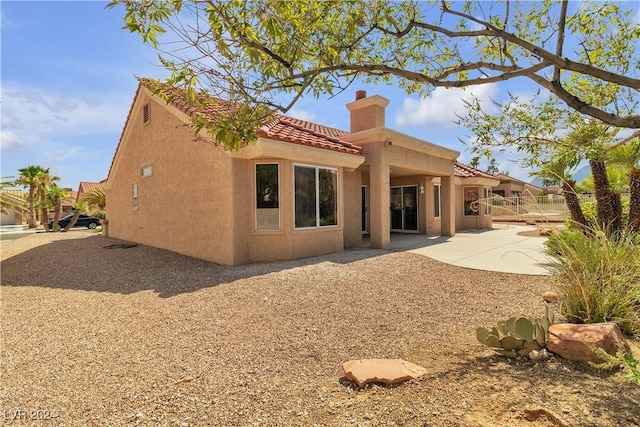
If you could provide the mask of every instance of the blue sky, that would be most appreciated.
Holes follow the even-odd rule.
[[[168,75],[158,64],[157,52],[142,43],[138,36],[121,29],[123,8],[105,9],[106,2],[88,1],[66,2],[33,2],[1,1],[1,49],[2,125],[1,176],[16,176],[18,168],[33,164],[49,167],[53,174],[61,178],[60,185],[77,189],[79,181],[99,181],[105,179],[137,85],[135,75],[162,79]],[[298,103],[289,115],[346,130],[349,126],[349,116],[345,104],[354,100],[356,89],[366,89],[369,95],[378,94],[391,100],[387,110],[387,127],[460,151],[462,162],[469,162],[471,156],[457,139],[470,133],[454,126],[455,112],[463,113],[461,98],[474,93],[481,99],[504,99],[509,89],[523,98],[532,97],[537,89],[524,78],[507,84],[479,86],[466,91],[438,89],[427,99],[410,98],[400,89],[390,86],[353,85],[350,90],[330,100],[307,98]],[[529,181],[528,173],[511,163],[508,156],[499,158],[499,167],[515,177]]]

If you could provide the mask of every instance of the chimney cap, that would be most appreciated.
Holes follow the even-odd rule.
[[[366,90],[357,90],[355,99],[357,100],[366,98],[367,95]]]

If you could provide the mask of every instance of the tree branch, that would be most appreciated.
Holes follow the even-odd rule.
[[[640,128],[640,116],[620,117],[607,112],[592,106],[586,103],[570,93],[566,90],[557,82],[550,82],[544,78],[534,74],[525,75],[554,94],[572,108],[581,113],[590,116],[610,125],[623,128]]]
[[[595,77],[601,80],[618,84],[632,88],[640,89],[640,79],[636,79],[604,70],[591,65],[581,63],[577,63],[554,54],[544,49],[496,27],[489,23],[476,18],[467,14],[449,9],[443,1],[443,12],[469,20],[483,26],[485,26],[486,30],[477,31],[478,35],[489,35],[498,37],[510,42],[522,48],[564,70],[573,71]],[[424,28],[444,34],[450,37],[466,37],[462,34],[469,32],[455,32],[436,26],[424,24]]]
[[[568,0],[563,0],[561,10],[559,21],[558,38],[556,48],[556,54],[558,57],[562,57],[564,38]],[[553,80],[559,83],[560,79],[560,73],[561,69],[556,65],[554,68],[554,75]]]

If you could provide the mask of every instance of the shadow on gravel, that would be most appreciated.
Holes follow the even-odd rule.
[[[509,401],[510,411],[520,412],[520,416],[526,419],[528,412],[535,412],[539,408],[559,416],[567,424],[551,422],[551,425],[589,426],[637,426],[640,419],[640,390],[636,384],[612,377],[619,371],[597,369],[585,363],[573,362],[555,356],[539,363],[510,359],[495,355],[487,357],[460,358],[461,363],[456,363],[449,369],[436,375],[440,381],[458,381],[469,387],[480,387],[492,402]],[[519,389],[505,388],[504,384],[520,385]],[[576,403],[588,410],[587,414],[575,407]],[[496,414],[506,408],[496,405]]]
[[[153,289],[160,297],[169,297],[231,282],[240,279],[272,273],[296,267],[328,262],[344,264],[389,253],[389,251],[360,248],[302,260],[273,262],[230,267],[143,245],[126,248],[104,248],[111,245],[127,245],[126,242],[97,235],[85,238],[55,241],[29,250],[2,261],[1,286],[28,286],[129,294]]]

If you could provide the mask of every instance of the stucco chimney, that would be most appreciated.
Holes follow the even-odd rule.
[[[389,100],[378,95],[367,97],[365,90],[356,91],[356,100],[346,105],[351,114],[350,119],[350,132],[352,133],[385,126],[385,107],[389,104]]]

